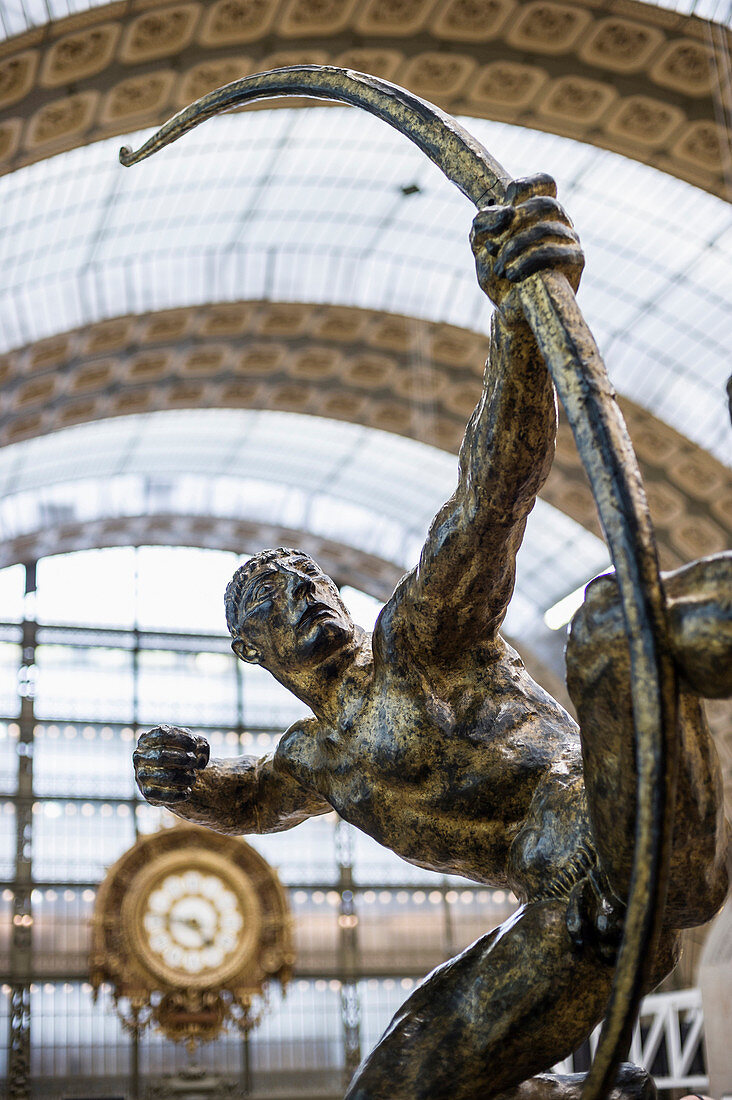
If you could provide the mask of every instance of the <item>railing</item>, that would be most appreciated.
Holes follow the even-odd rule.
[[[643,1000],[638,1023],[634,1031],[628,1060],[643,1066],[652,1073],[659,1089],[683,1088],[688,1091],[704,1091],[709,1085],[703,1046],[703,1015],[700,989],[692,989],[650,995]],[[585,1068],[579,1055],[574,1055],[554,1067],[556,1072],[571,1073]],[[594,1054],[599,1035],[599,1027],[589,1039],[590,1051]]]

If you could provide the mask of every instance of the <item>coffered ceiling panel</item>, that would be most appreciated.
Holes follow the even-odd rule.
[[[730,0],[668,0],[664,5],[612,0],[345,0],[140,0],[102,6],[67,0],[4,0],[0,7],[0,34],[11,35],[0,47],[0,173],[102,137],[158,122],[205,92],[249,73],[296,63],[333,64],[370,72],[406,86],[451,112],[492,118],[559,133],[623,153],[729,198],[729,134],[725,119],[729,106]]]

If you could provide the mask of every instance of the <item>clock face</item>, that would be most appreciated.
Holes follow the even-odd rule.
[[[193,975],[220,968],[237,949],[244,924],[244,915],[236,893],[222,878],[214,873],[195,869],[167,875],[148,893],[142,917],[142,924],[150,951],[168,967]]]
[[[138,879],[137,888],[129,893],[123,903],[123,924],[130,929],[130,946],[149,970],[168,986],[205,988],[217,985],[246,965],[257,945],[261,931],[262,916],[257,894],[248,876],[230,862],[211,852],[199,851],[170,853],[149,863]]]
[[[179,824],[139,838],[108,872],[98,890],[92,925],[90,977],[95,990],[108,981],[114,990],[115,1006],[124,1024],[136,1033],[152,1023],[171,1040],[214,1039],[229,1021],[246,1031],[257,1021],[268,986],[274,981],[285,987],[291,976],[294,959],[290,917],[286,897],[275,872],[258,852],[238,837],[227,837],[196,826]]]

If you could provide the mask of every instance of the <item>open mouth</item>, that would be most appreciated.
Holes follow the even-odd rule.
[[[321,603],[316,603],[308,606],[298,620],[298,628],[305,628],[310,626],[321,618],[333,617],[334,613],[330,607]]]

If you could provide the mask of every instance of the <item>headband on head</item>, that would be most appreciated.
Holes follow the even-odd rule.
[[[255,555],[237,569],[232,579],[227,586],[224,599],[227,627],[232,637],[237,638],[236,621],[242,596],[249,579],[266,566],[274,562],[284,561],[290,558],[297,557],[310,558],[308,554],[300,549],[287,547],[280,547],[272,549],[266,549]]]

